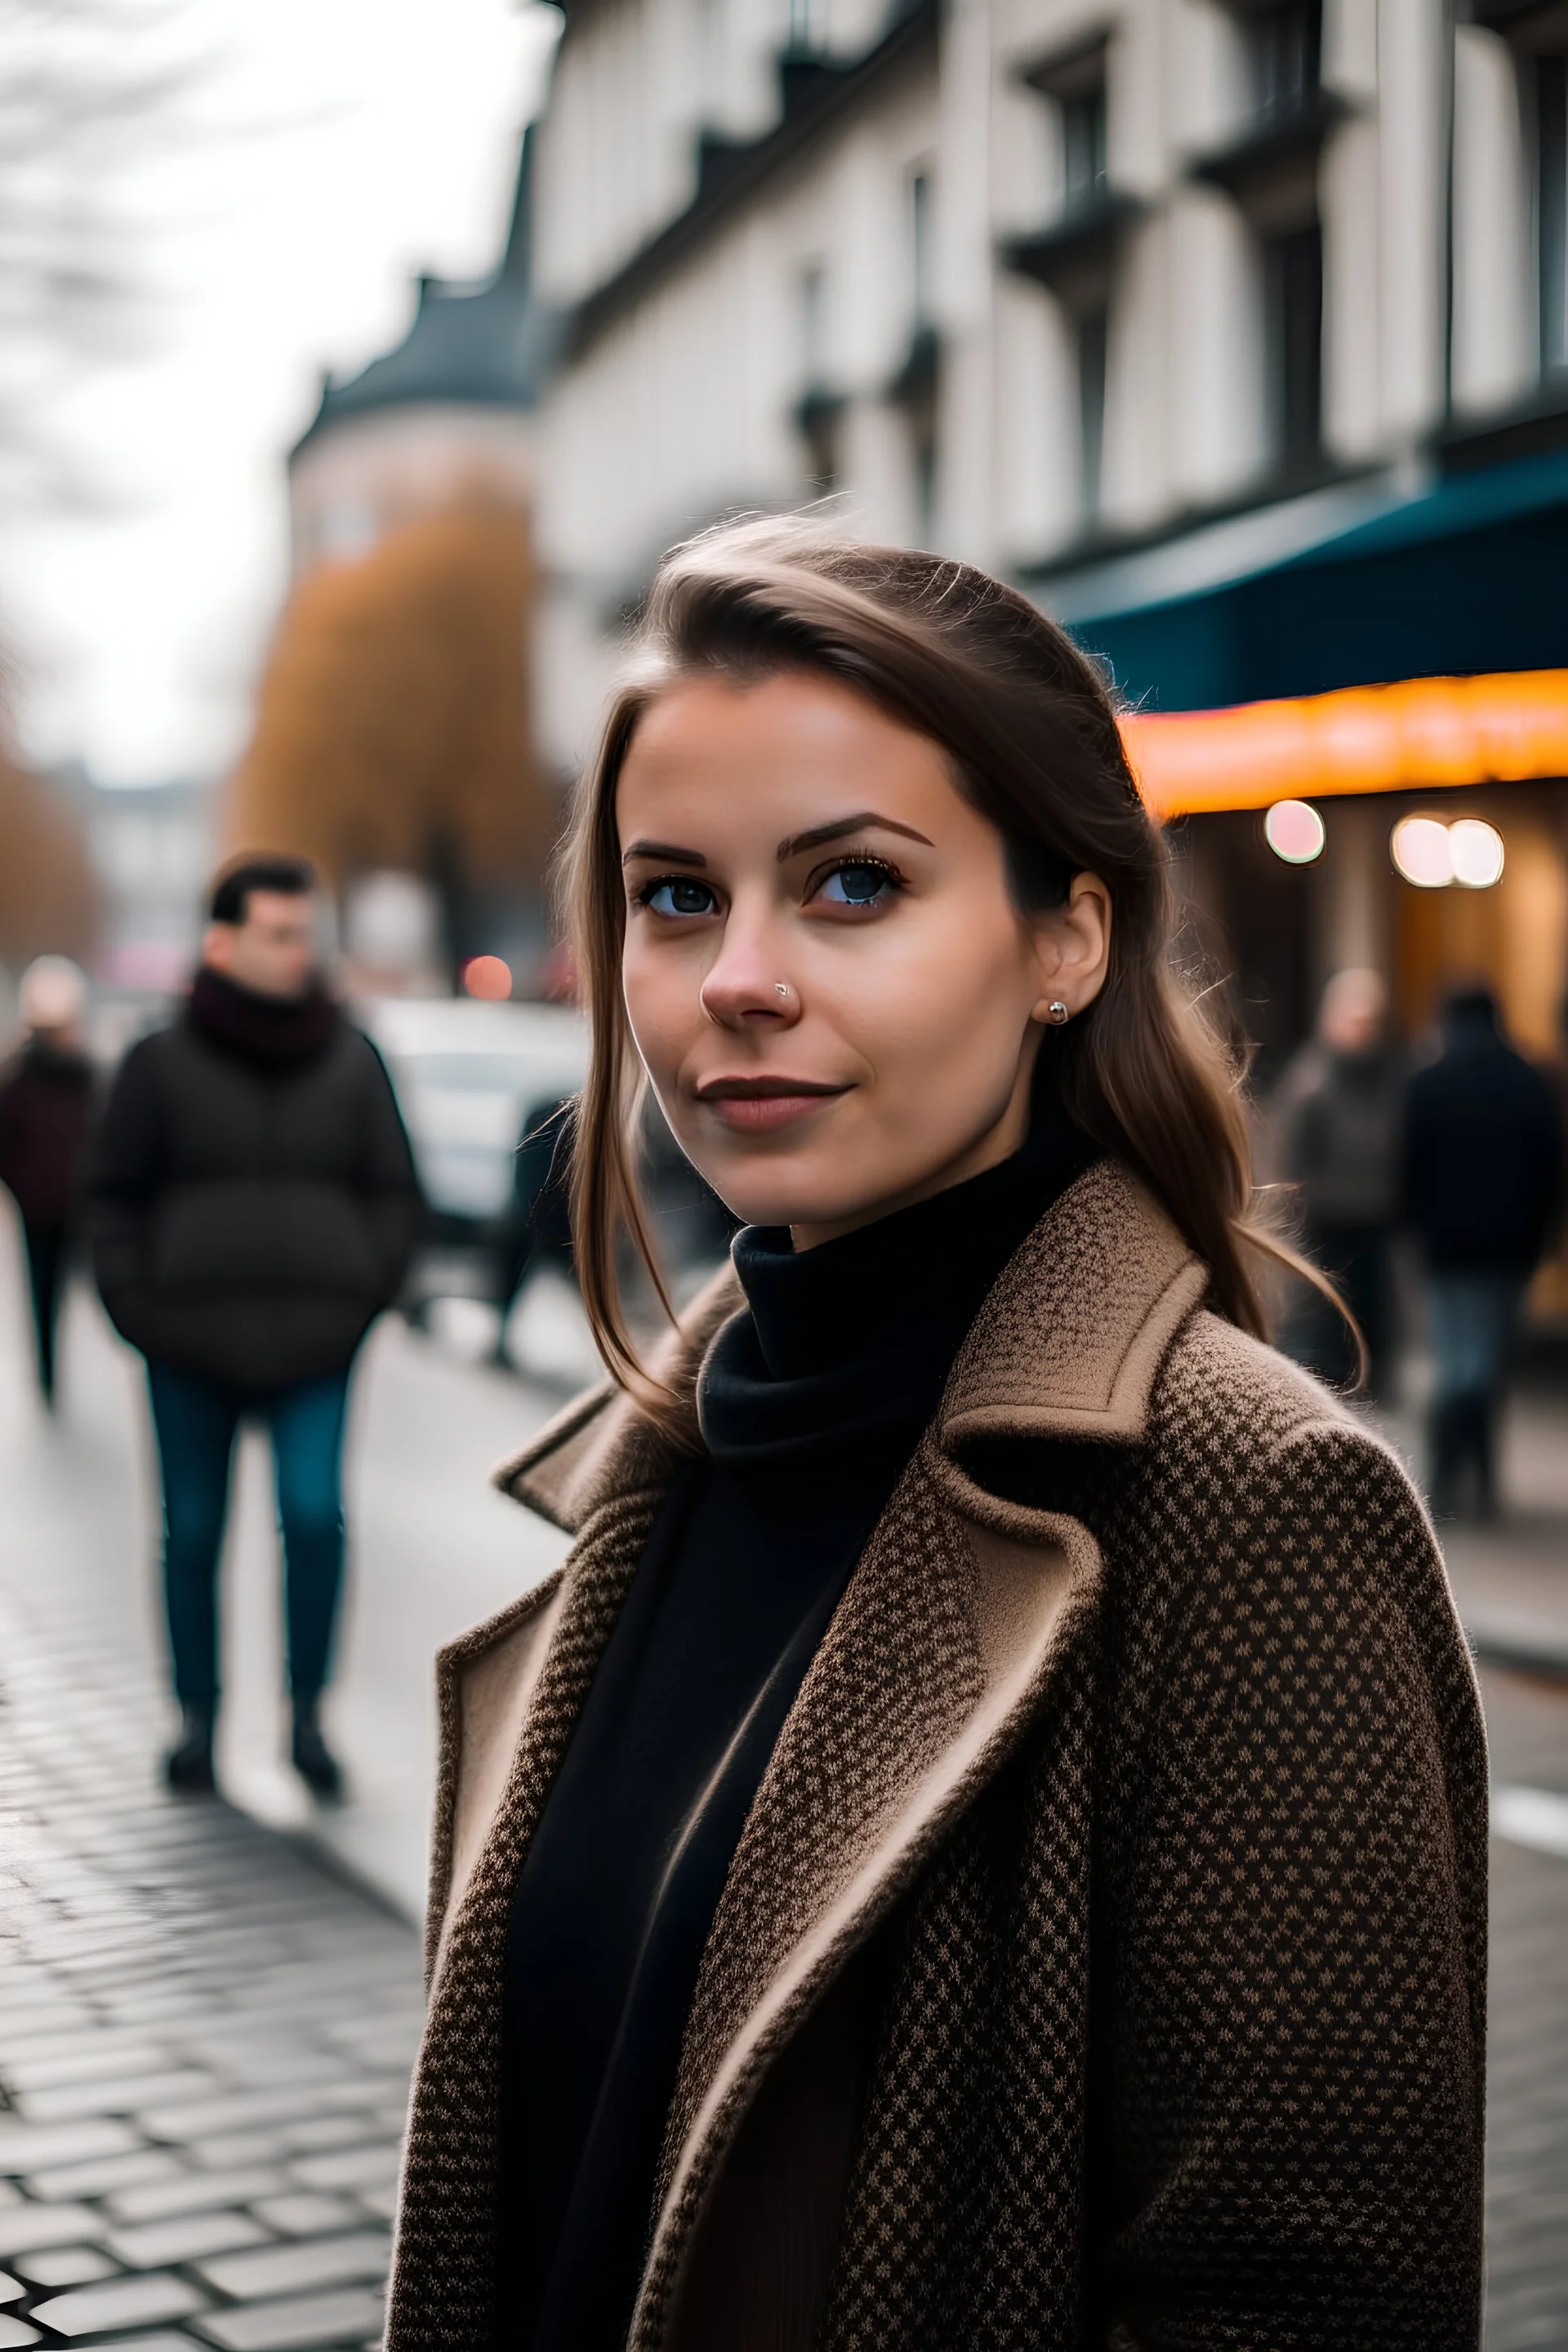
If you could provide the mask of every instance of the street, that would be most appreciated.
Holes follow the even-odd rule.
[[[158,1643],[152,1492],[137,1368],[79,1286],[65,1336],[62,1414],[49,1425],[28,1392],[10,1234],[0,1236],[0,1455],[7,1499],[0,1546],[0,2345],[138,2344],[144,2352],[264,2352],[375,2344],[404,2095],[421,2015],[417,1933],[432,1741],[429,1659],[436,1643],[549,1570],[563,1541],[486,1487],[485,1472],[554,1405],[558,1396],[384,1322],[362,1370],[352,1446],[353,1596],[331,1726],[351,1778],[342,1811],[316,1816],[280,1763],[276,1574],[262,1458],[247,1446],[225,1587],[228,1689],[219,1764],[231,1803],[176,1803],[162,1792],[155,1762],[170,1727]],[[1507,1468],[1519,1515],[1500,1532],[1456,1534],[1449,1553],[1460,1605],[1488,1651],[1530,1663],[1483,1669],[1494,1769],[1510,1837],[1494,1839],[1488,2352],[1568,2343],[1568,1682],[1544,1671],[1552,1648],[1568,1657],[1568,1402],[1528,1398],[1514,1413]]]

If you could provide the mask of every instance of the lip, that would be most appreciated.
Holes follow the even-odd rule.
[[[850,1090],[847,1086],[834,1086],[782,1076],[766,1076],[752,1077],[720,1077],[708,1081],[698,1089],[698,1098],[726,1126],[738,1132],[754,1134],[770,1133],[820,1110]]]

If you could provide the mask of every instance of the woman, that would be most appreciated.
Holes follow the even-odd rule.
[[[1485,1758],[1472,1675],[1425,1517],[1396,1462],[1330,1397],[1265,1347],[1241,1114],[1226,1065],[1173,979],[1167,873],[1097,670],[1020,597],[967,567],[765,524],[724,529],[668,558],[577,817],[569,857],[577,950],[595,1031],[574,1165],[577,1266],[612,1382],[569,1410],[501,1475],[507,1489],[578,1538],[560,1575],[445,1654],[429,2026],[415,2088],[388,2345],[654,2352],[1041,2352],[1041,2347],[1474,2347],[1479,2331]],[[639,1360],[615,1290],[616,1235],[643,1235],[626,1137],[644,1071],[683,1150],[744,1224],[727,1268],[650,1368]]]

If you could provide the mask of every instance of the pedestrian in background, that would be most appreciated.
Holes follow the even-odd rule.
[[[171,1786],[191,1791],[213,1787],[213,1737],[219,1694],[216,1583],[236,1433],[244,1417],[258,1417],[271,1432],[285,1560],[293,1764],[318,1795],[336,1795],[341,1776],[319,1725],[341,1593],[344,1545],[340,1462],[352,1360],[372,1320],[397,1294],[416,1232],[420,1203],[408,1144],[384,1068],[372,1044],[342,1016],[316,970],[314,875],[294,858],[255,857],[229,866],[215,885],[200,967],[181,1016],[128,1055],[107,1107],[89,1198],[97,1278],[117,1329],[145,1356],[163,1480],[164,1589],[182,1734],[165,1766]]]
[[[0,1180],[15,1197],[20,1219],[30,1290],[38,1389],[47,1408],[54,1409],[58,1319],[70,1256],[82,1171],[94,1117],[94,1071],[81,1042],[81,1023],[86,993],[85,975],[65,956],[45,954],[27,967],[20,986],[20,1010],[26,1034],[23,1045],[0,1077]]]
[[[512,1195],[499,1227],[497,1245],[497,1299],[499,1320],[493,1360],[510,1369],[506,1340],[510,1318],[527,1282],[550,1266],[570,1278],[573,1267],[568,1198],[571,1104],[557,1095],[534,1103],[526,1113],[512,1160]]]
[[[1369,1387],[1377,1394],[1387,1388],[1393,1337],[1390,1243],[1398,1211],[1404,1087],[1402,1062],[1386,1034],[1387,991],[1378,972],[1353,967],[1336,973],[1324,990],[1315,1034],[1290,1063],[1277,1090],[1273,1105],[1279,1171],[1300,1199],[1302,1247],[1332,1279],[1359,1324],[1367,1349]],[[1280,1338],[1286,1351],[1324,1379],[1339,1383],[1353,1379],[1356,1367],[1350,1334],[1326,1300],[1303,1287]]]
[[[1444,1008],[1439,1058],[1411,1079],[1405,1102],[1404,1191],[1408,1220],[1422,1245],[1435,1374],[1429,1428],[1431,1497],[1435,1512],[1451,1515],[1459,1506],[1468,1471],[1472,1475],[1475,1507],[1483,1517],[1497,1509],[1496,1447],[1500,1414],[1524,1290],[1556,1234],[1563,1205],[1564,1147],[1560,1103],[1549,1079],[1510,1047],[1500,1032],[1496,1001],[1488,988],[1469,985],[1452,995]]]

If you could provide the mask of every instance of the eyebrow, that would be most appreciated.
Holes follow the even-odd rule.
[[[702,868],[707,865],[706,857],[700,853],[692,849],[661,842],[639,839],[629,845],[623,853],[621,861],[624,866],[638,858],[665,860]]]
[[[781,864],[798,854],[867,829],[879,828],[902,835],[928,846],[934,846],[928,837],[912,827],[870,811],[865,811],[786,838],[778,845],[775,856]]]

